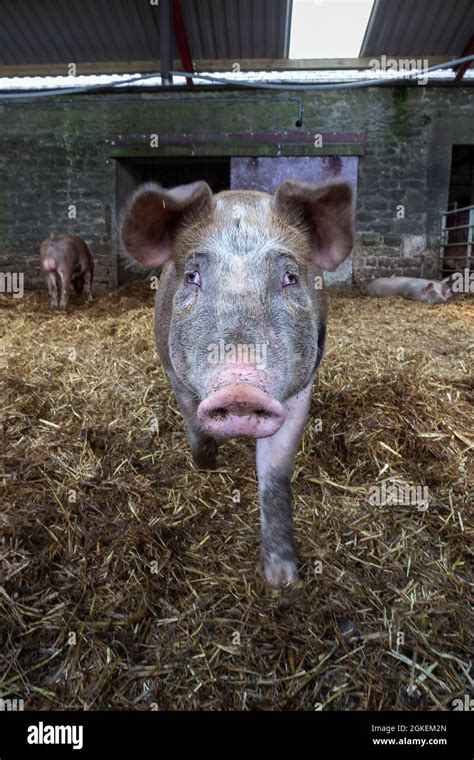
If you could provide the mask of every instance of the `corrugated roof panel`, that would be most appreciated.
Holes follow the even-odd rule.
[[[0,4],[0,63],[7,65],[45,63],[57,64],[133,60],[154,60],[159,58],[159,7],[143,0],[56,0],[44,0],[40,3],[33,3],[29,0],[3,0]],[[223,58],[238,60],[244,58],[285,57],[288,53],[289,42],[288,15],[292,0],[180,0],[192,57],[204,59]],[[178,52],[174,41],[175,58]]]
[[[474,3],[470,0],[385,0],[375,0],[359,56],[385,55],[416,55],[420,56],[439,55],[460,55],[474,31]]]
[[[215,11],[212,0],[202,0],[202,7],[200,3],[199,17],[201,25],[204,44],[204,47],[210,51],[211,58],[217,58],[217,46],[216,42],[213,22]],[[201,7],[206,9],[206,13],[201,11]]]
[[[216,58],[219,58],[223,56],[223,51],[228,50],[227,29],[227,23],[225,14],[222,11],[222,2],[221,4],[221,10],[217,14],[214,10],[211,17],[212,31],[213,40],[215,41]],[[212,7],[215,8],[215,3]]]
[[[116,9],[113,20],[109,27],[110,35],[111,49],[123,55],[125,60],[133,58],[133,50],[129,40],[129,34],[130,30],[128,18],[129,14],[127,0],[117,0]],[[101,15],[104,16],[108,11],[108,0],[99,0]]]
[[[249,0],[241,0],[241,12],[238,21],[241,31],[242,50],[241,55],[242,58],[251,58],[253,49],[252,38],[254,17],[261,11],[261,1],[257,0],[255,5],[254,14],[251,13],[249,6]]]
[[[194,4],[182,2],[181,4],[182,12],[192,58],[201,58],[204,47],[201,25],[199,17],[196,13],[196,8]]]
[[[2,42],[4,37],[3,27],[5,27],[6,37],[10,40],[11,60],[12,63],[19,63],[23,60],[28,63],[35,51],[30,46],[26,35],[22,33],[21,25],[21,21],[17,13],[15,14],[11,4],[7,4],[2,7],[2,23],[0,27],[2,31]],[[0,50],[3,50],[3,45],[0,45]],[[7,58],[6,63],[10,62]]]
[[[159,58],[160,52],[159,24],[158,20],[159,14],[159,8],[140,2],[140,0],[134,0],[132,7],[136,22],[135,28],[136,32],[135,41],[142,51],[141,57],[145,59],[154,58]],[[130,28],[130,23],[129,18],[125,17],[128,28]],[[120,50],[116,50],[114,55],[119,55]],[[130,1],[127,6],[130,7]],[[152,13],[148,12],[152,9]]]

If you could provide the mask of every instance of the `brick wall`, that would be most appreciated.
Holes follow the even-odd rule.
[[[175,91],[164,93],[139,92],[84,95],[32,101],[0,101],[0,272],[8,268],[25,273],[27,286],[37,286],[41,281],[38,259],[39,243],[51,233],[68,232],[81,235],[91,247],[96,263],[96,281],[99,288],[114,288],[117,283],[116,198],[116,162],[112,156],[113,145],[124,136],[179,133],[198,134],[202,131],[244,133],[295,130],[300,96],[304,106],[304,127],[308,131],[364,131],[366,152],[358,159],[357,238],[354,261],[355,280],[395,273],[434,275],[439,215],[447,203],[451,147],[456,142],[474,142],[474,88],[418,85],[339,91],[267,94],[260,96],[252,92],[195,91],[184,95]],[[229,152],[238,152],[238,146],[229,143]]]

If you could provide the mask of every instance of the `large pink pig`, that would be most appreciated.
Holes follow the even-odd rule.
[[[349,255],[353,244],[353,210],[351,186],[342,181],[316,186],[286,180],[273,195],[252,191],[225,191],[214,196],[205,181],[167,189],[147,182],[133,194],[122,220],[122,240],[129,254],[148,267],[164,265],[156,297],[155,333],[158,352],[186,423],[191,452],[197,467],[215,468],[218,438],[244,437],[257,439],[256,452],[261,514],[262,559],[265,576],[274,587],[294,583],[298,577],[293,533],[291,480],[294,460],[302,436],[310,405],[312,385],[323,353],[326,328],[326,306],[321,270],[334,270]]]

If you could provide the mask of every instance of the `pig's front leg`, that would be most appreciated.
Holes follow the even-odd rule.
[[[199,468],[204,469],[214,469],[216,465],[217,443],[214,438],[206,434],[201,430],[198,422],[196,413],[199,403],[193,394],[179,381],[174,372],[168,371],[167,373],[182,414],[186,424],[188,439],[194,464]]]
[[[292,499],[291,480],[295,456],[301,441],[311,401],[311,384],[286,402],[287,417],[281,428],[271,437],[259,439],[257,443],[257,472],[258,476],[261,520],[262,560],[265,577],[272,586],[279,587],[293,584],[298,580],[297,561],[293,532],[292,515]]]

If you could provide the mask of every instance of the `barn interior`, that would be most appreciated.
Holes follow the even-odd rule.
[[[395,275],[435,278],[472,270],[474,219],[473,153],[474,149],[474,6],[470,0],[374,0],[356,57],[289,57],[295,0],[161,0],[157,3],[80,0],[4,0],[0,11],[0,274],[21,274],[26,288],[21,298],[0,291],[0,319],[4,336],[2,501],[0,507],[0,698],[19,700],[31,710],[135,710],[448,711],[470,691],[472,643],[466,611],[472,576],[472,329],[474,284],[442,306],[364,296],[364,284],[372,278]],[[295,527],[301,561],[299,586],[279,592],[267,589],[258,559],[258,494],[253,447],[243,439],[223,442],[214,471],[193,468],[184,424],[153,345],[153,290],[146,275],[132,271],[123,255],[118,222],[129,197],[143,182],[154,181],[168,187],[204,179],[215,193],[230,188],[272,191],[287,177],[313,183],[343,177],[355,194],[356,236],[352,254],[335,273],[325,273],[329,294],[328,339],[293,479]],[[65,232],[83,237],[95,261],[94,302],[72,297],[69,314],[50,311],[37,252],[42,239]],[[368,501],[373,485],[427,488],[428,507]],[[380,70],[382,57],[437,67],[424,84],[406,73]],[[306,3],[314,31],[330,11],[324,3]],[[339,10],[342,25],[350,3]]]
[[[63,3],[46,2],[33,10],[25,0],[9,1],[3,7],[0,70],[4,89],[0,154],[5,157],[0,195],[0,266],[5,272],[20,266],[27,288],[44,286],[37,257],[38,243],[52,233],[66,230],[84,237],[95,253],[97,289],[115,289],[126,275],[116,229],[124,194],[144,177],[183,184],[194,177],[223,172],[216,189],[235,180],[224,172],[226,162],[272,158],[272,170],[265,169],[265,182],[282,173],[278,163],[299,158],[314,164],[305,176],[320,179],[343,176],[353,183],[358,221],[357,238],[351,263],[339,279],[348,284],[387,275],[440,276],[450,252],[442,228],[444,214],[451,210],[451,198],[460,168],[472,191],[472,175],[460,157],[473,149],[472,74],[469,65],[473,8],[468,0],[448,4],[418,0],[410,10],[405,2],[375,1],[356,58],[289,58],[292,22],[296,25],[298,8],[309,17],[305,27],[323,30],[331,8],[297,0],[260,0],[252,4],[219,0],[198,5],[192,0],[145,5],[139,0],[127,2],[127,13],[120,3],[104,2],[105,15],[92,0],[72,0],[62,13]],[[445,66],[453,59],[465,61],[449,69],[437,69],[425,79],[410,74],[410,69]],[[467,240],[463,250],[470,268],[472,253]],[[372,87],[359,86],[374,77],[380,81]],[[472,214],[466,231],[472,238]],[[262,89],[258,80],[274,81]],[[398,59],[400,71],[389,69]],[[179,73],[191,69],[189,77]]]

